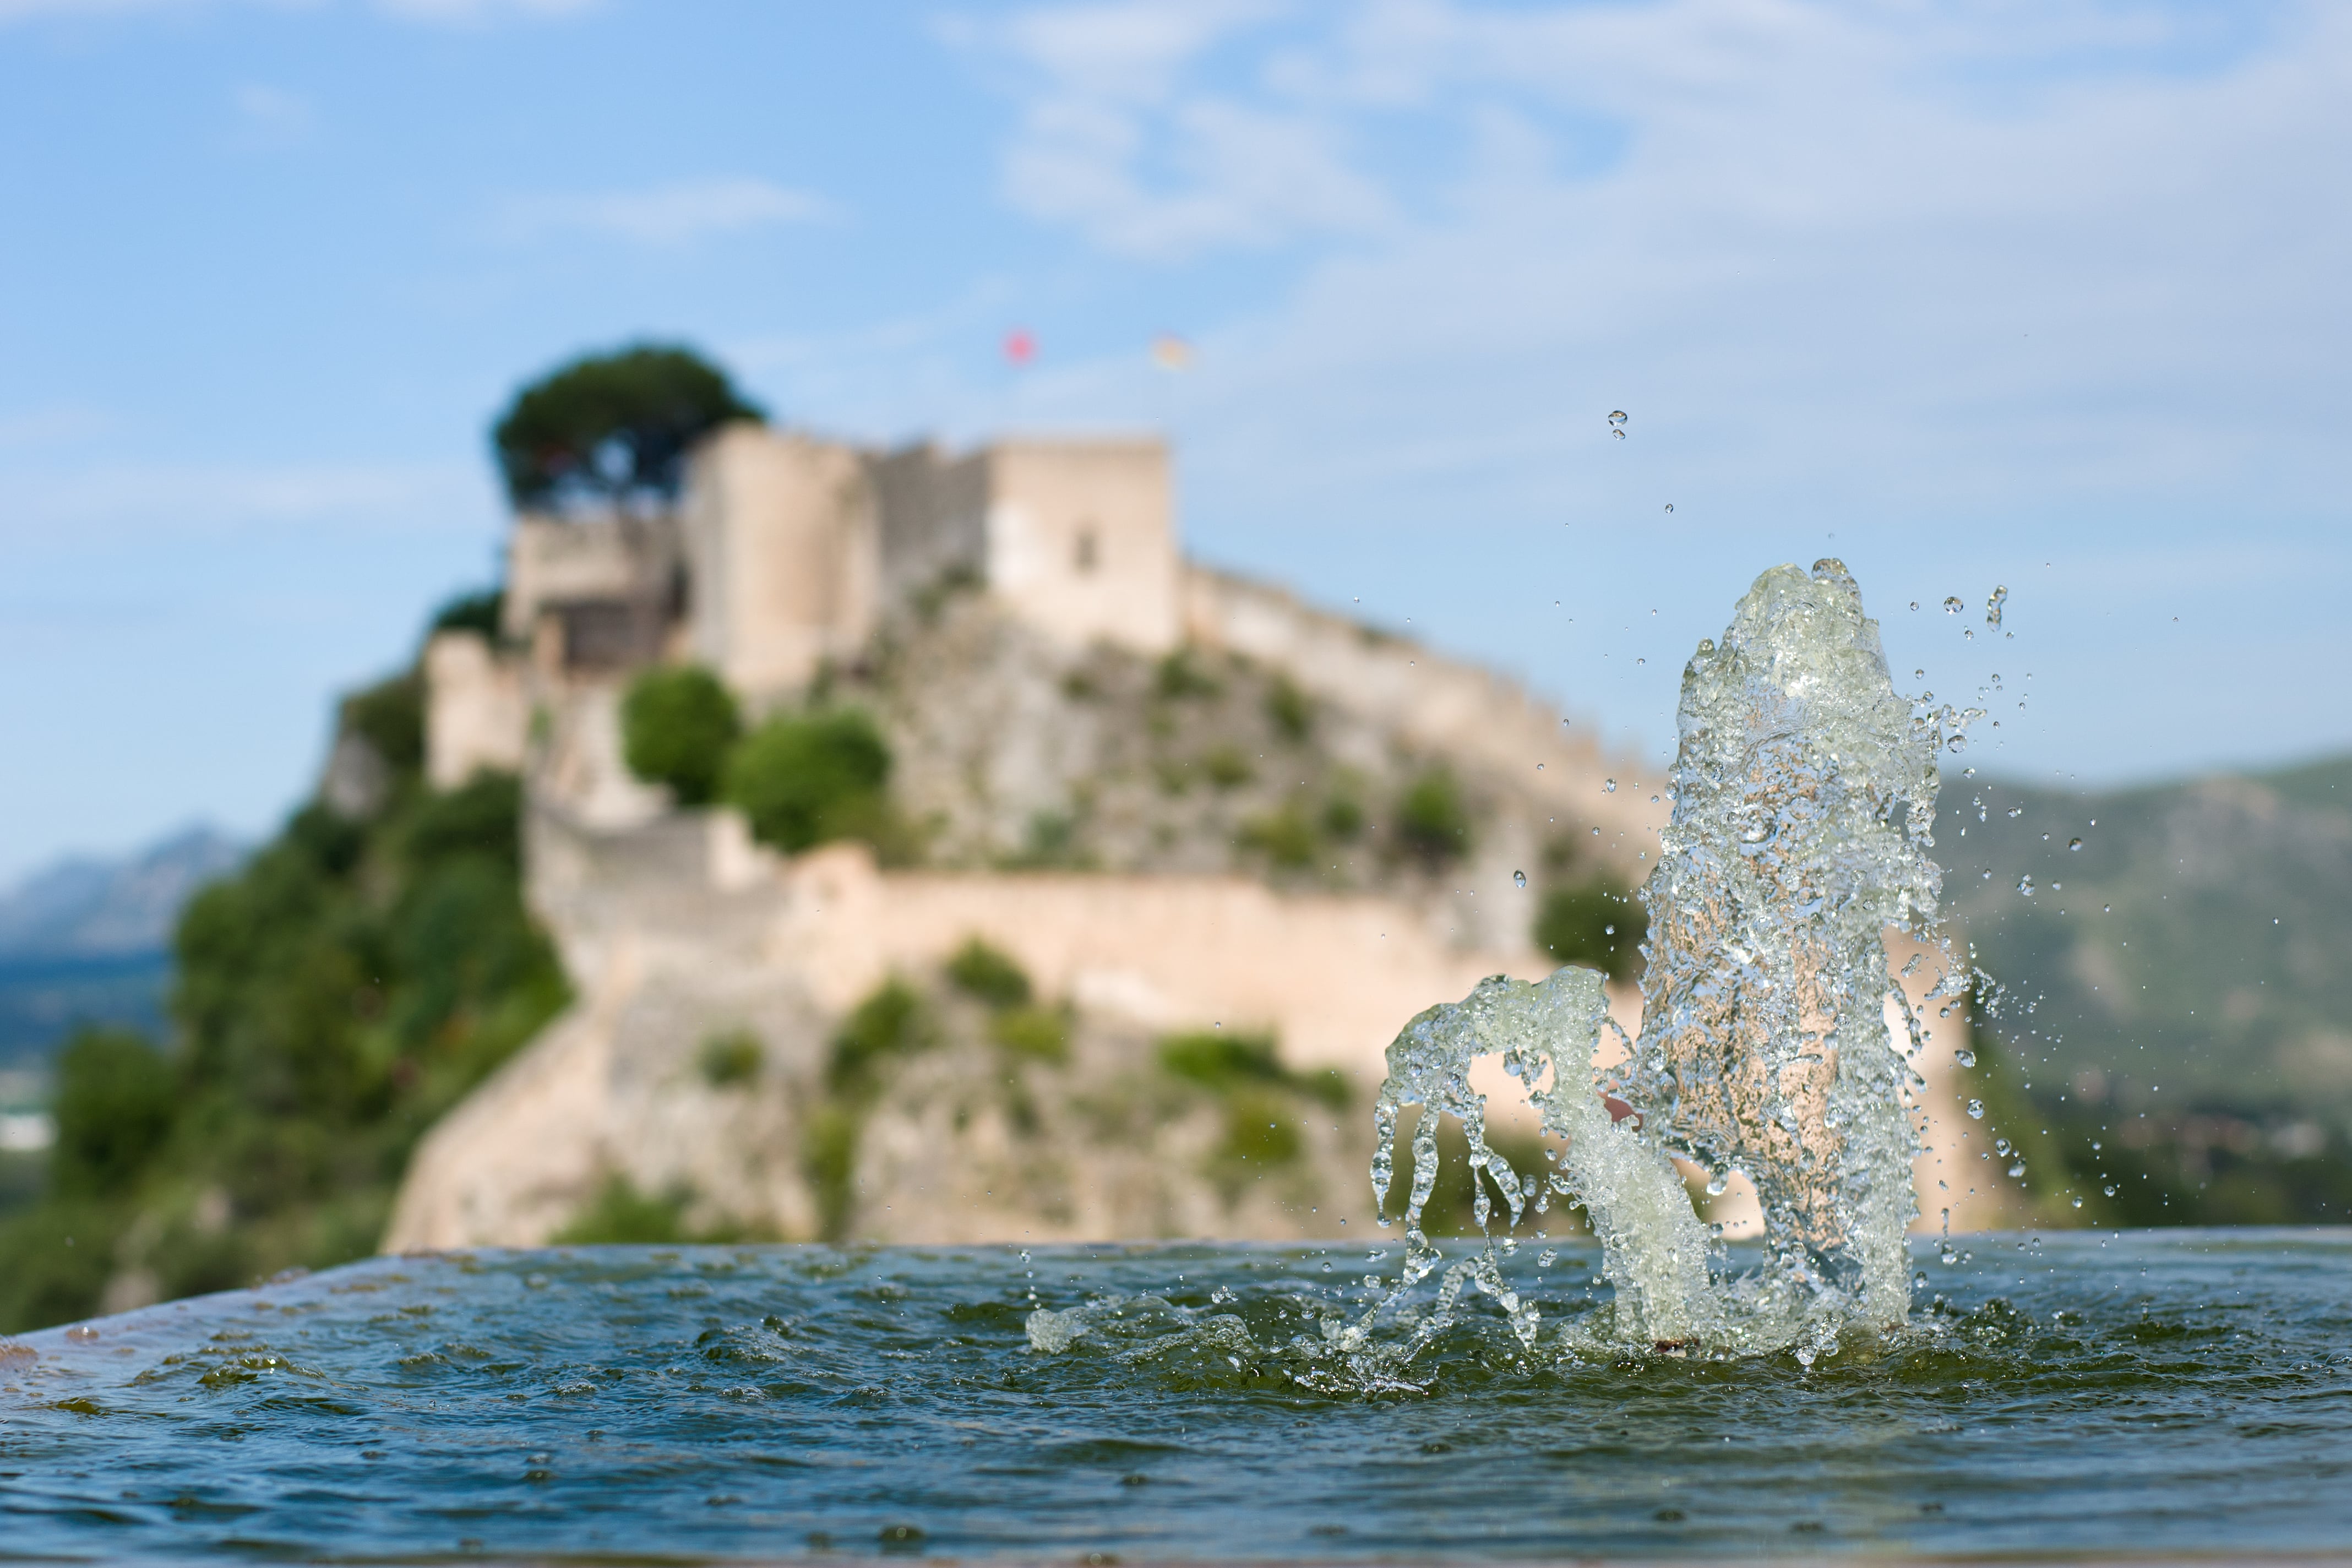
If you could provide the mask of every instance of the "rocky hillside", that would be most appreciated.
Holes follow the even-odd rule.
[[[824,700],[862,703],[880,715],[897,757],[891,791],[914,829],[912,858],[937,868],[1071,868],[1179,875],[1238,871],[1286,889],[1381,893],[1449,911],[1464,943],[1506,949],[1528,944],[1540,892],[1548,886],[1601,883],[1627,889],[1646,873],[1652,839],[1638,824],[1664,820],[1659,784],[1608,763],[1588,747],[1555,745],[1504,767],[1458,748],[1423,744],[1343,697],[1318,695],[1284,668],[1228,650],[1193,647],[1156,661],[1101,644],[1077,653],[1045,638],[972,593],[945,595],[882,637],[871,660],[829,683]],[[1427,651],[1364,628],[1357,634],[1405,665]]]

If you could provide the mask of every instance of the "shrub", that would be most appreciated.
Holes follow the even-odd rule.
[[[1014,959],[974,935],[967,940],[947,963],[947,975],[958,987],[995,1009],[1003,1010],[1023,1006],[1032,999],[1033,990],[1029,978]]]
[[[797,853],[820,843],[846,838],[882,839],[891,832],[886,789],[891,765],[889,750],[870,717],[856,709],[772,719],[737,745],[724,768],[723,795],[747,814],[755,837],[788,853]]]
[[[1235,746],[1225,744],[1213,747],[1202,756],[1202,766],[1213,785],[1219,789],[1232,789],[1248,782],[1254,777],[1254,769],[1245,755]]]
[[[110,1195],[122,1193],[135,1182],[170,1134],[179,1105],[179,1088],[171,1064],[139,1036],[119,1029],[85,1028],[77,1034],[58,1057],[54,1114],[57,1131],[50,1158],[51,1180],[57,1191],[66,1195]]]
[[[464,595],[449,599],[435,614],[430,624],[430,632],[460,631],[475,633],[494,643],[502,637],[504,590],[495,588]]]
[[[1466,855],[1471,846],[1469,815],[1458,784],[1450,771],[1441,767],[1423,773],[1409,788],[1399,805],[1397,832],[1404,847],[1425,860],[1437,864]]]
[[[1311,700],[1285,674],[1276,674],[1267,691],[1265,705],[1267,717],[1277,731],[1291,742],[1303,743],[1311,732],[1315,715]]]
[[[1613,979],[1624,979],[1633,974],[1641,943],[1645,939],[1647,916],[1640,902],[1599,879],[1549,889],[1539,907],[1532,932],[1536,945],[1559,964],[1577,963],[1597,968]]]
[[[1326,801],[1321,816],[1322,830],[1332,839],[1345,842],[1353,841],[1362,831],[1364,825],[1362,806],[1353,795],[1346,793],[1335,793]]]
[[[340,706],[340,729],[363,738],[395,775],[413,774],[422,768],[425,753],[424,684],[420,676],[412,670],[345,697]]]
[[[861,1097],[870,1096],[877,1088],[878,1068],[889,1059],[928,1047],[936,1038],[931,1020],[919,994],[896,977],[887,981],[853,1010],[835,1036],[828,1069],[828,1086],[837,1092]]]
[[[1188,1032],[1168,1037],[1160,1043],[1160,1068],[1170,1075],[1226,1097],[1254,1088],[1279,1088],[1337,1109],[1344,1109],[1350,1098],[1347,1077],[1334,1068],[1304,1073],[1292,1073],[1280,1060],[1271,1034],[1211,1030]]]
[[[1274,866],[1293,869],[1307,868],[1317,860],[1320,844],[1315,823],[1302,800],[1293,797],[1276,812],[1250,818],[1243,823],[1240,835],[1243,846],[1263,852]]]
[[[619,1244],[677,1245],[691,1240],[683,1216],[688,1201],[683,1191],[656,1194],[641,1194],[626,1176],[615,1174],[608,1178],[593,1201],[551,1238],[553,1245],[574,1246]]]
[[[1226,1103],[1224,1137],[1217,1154],[1223,1161],[1263,1167],[1279,1167],[1294,1163],[1303,1151],[1300,1134],[1283,1102],[1259,1089],[1233,1094]]]
[[[1000,1047],[1015,1055],[1054,1064],[1065,1063],[1068,1057],[1068,1021],[1059,1010],[1047,1007],[1030,1005],[1011,1008],[997,1014],[990,1022],[990,1036]]]
[[[740,733],[740,718],[733,697],[712,673],[698,665],[650,668],[635,679],[623,701],[622,716],[625,759],[632,773],[642,781],[667,785],[680,806],[704,805],[715,798],[730,751]]]
[[[1162,700],[1212,699],[1222,694],[1223,684],[1196,666],[1192,649],[1187,647],[1177,649],[1161,659],[1155,671],[1154,690]]]
[[[764,1061],[764,1054],[760,1039],[747,1029],[735,1029],[714,1035],[705,1039],[699,1050],[698,1066],[705,1081],[715,1089],[727,1089],[748,1084],[757,1079]]]

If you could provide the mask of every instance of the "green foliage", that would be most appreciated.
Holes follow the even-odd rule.
[[[1288,869],[1302,869],[1315,865],[1322,844],[1317,823],[1303,799],[1294,795],[1276,811],[1246,819],[1240,826],[1240,839],[1244,847],[1264,853],[1273,866]]]
[[[0,1223],[0,1332],[20,1331],[95,1315],[101,1293],[113,1271],[114,1247],[123,1223],[121,1206],[86,1199],[62,1198],[52,1193],[47,1200]]]
[[[996,1010],[1021,1007],[1030,1002],[1034,994],[1030,979],[1014,959],[976,936],[971,936],[953,954],[945,969],[949,979],[960,988]]]
[[[494,456],[512,502],[519,507],[625,504],[674,500],[682,482],[685,458],[696,441],[731,420],[764,420],[764,412],[738,394],[724,373],[685,349],[647,345],[576,360],[520,390],[493,429]]]
[[[0,1228],[0,1332],[88,1314],[110,1274],[132,1266],[152,1271],[166,1296],[239,1285],[291,1265],[326,1267],[373,1251],[409,1151],[420,1133],[559,1010],[569,996],[554,952],[521,904],[519,870],[520,788],[513,777],[484,773],[457,791],[429,792],[415,773],[415,682],[404,677],[352,696],[341,719],[401,765],[382,812],[363,825],[308,805],[234,874],[201,890],[184,911],[175,936],[177,1043],[168,1058],[121,1035],[84,1036],[59,1063],[59,1139],[51,1151],[46,1196]]]
[[[1220,1160],[1265,1169],[1295,1163],[1304,1148],[1292,1108],[1285,1100],[1262,1089],[1242,1089],[1228,1096],[1224,1106],[1224,1133],[1217,1153]]]
[[[423,678],[412,670],[347,696],[340,705],[341,730],[364,738],[395,774],[413,774],[422,767],[425,754],[424,691]]]
[[[1155,671],[1154,692],[1161,700],[1173,700],[1213,699],[1223,694],[1223,683],[1198,667],[1194,651],[1189,647],[1181,647],[1161,658]]]
[[[1065,1063],[1069,1056],[1069,1021],[1060,1009],[1025,1005],[997,1013],[990,1021],[990,1037],[997,1045],[1014,1055],[1055,1065]]]
[[[472,632],[496,643],[502,637],[504,590],[494,588],[458,595],[446,602],[435,614],[428,627],[431,632]]]
[[[1397,810],[1397,832],[1403,847],[1433,866],[1465,857],[1472,846],[1470,816],[1458,784],[1450,770],[1441,766],[1423,773],[1407,790]]]
[[[1336,792],[1326,801],[1321,816],[1321,826],[1326,835],[1336,841],[1351,842],[1361,834],[1364,825],[1364,816],[1361,804],[1351,793]]]
[[[723,771],[723,796],[746,813],[755,837],[790,854],[824,842],[847,838],[883,839],[893,832],[886,788],[891,767],[890,752],[872,720],[860,710],[845,709],[802,716],[782,716],[770,720],[736,746]]]
[[[1213,786],[1221,790],[1234,788],[1249,782],[1255,775],[1255,771],[1246,756],[1239,748],[1231,744],[1220,744],[1210,749],[1201,759],[1202,769]]]
[[[617,1244],[680,1245],[691,1240],[684,1217],[688,1200],[682,1191],[656,1195],[640,1193],[627,1177],[616,1174],[608,1178],[593,1201],[551,1238],[554,1245],[577,1246]]]
[[[921,996],[904,982],[893,976],[853,1009],[833,1039],[827,1076],[828,1087],[837,1093],[866,1100],[878,1090],[879,1069],[890,1060],[925,1049],[937,1041],[936,1026]]]
[[[642,1194],[625,1175],[614,1174],[608,1178],[593,1201],[551,1239],[555,1246],[623,1245],[702,1245],[774,1239],[763,1231],[728,1222],[697,1227],[688,1217],[695,1197],[691,1189],[681,1185],[658,1194]]]
[[[1315,716],[1312,701],[1285,673],[1277,673],[1268,687],[1265,703],[1266,715],[1277,732],[1293,742],[1304,743],[1311,735]]]
[[[678,805],[704,806],[716,797],[729,752],[740,735],[740,718],[734,698],[710,671],[697,665],[654,667],[636,678],[624,698],[621,713],[625,759],[632,773],[642,781],[667,785]]]
[[[113,1196],[129,1190],[160,1150],[172,1130],[180,1100],[173,1066],[143,1038],[123,1030],[83,1029],[73,1037],[57,1058],[55,1104],[56,1138],[49,1161],[52,1188],[62,1196]]]
[[[1346,1076],[1336,1069],[1295,1074],[1280,1061],[1273,1035],[1237,1031],[1210,1030],[1187,1032],[1167,1037],[1159,1045],[1160,1068],[1171,1076],[1224,1097],[1253,1089],[1281,1089],[1338,1110],[1345,1110],[1350,1097]]]
[[[801,1130],[801,1163],[815,1196],[823,1240],[845,1240],[854,1205],[854,1176],[863,1121],[862,1110],[839,1103],[824,1102],[813,1107]]]
[[[1613,979],[1623,980],[1634,974],[1647,928],[1647,913],[1638,900],[1598,879],[1548,889],[1539,907],[1531,933],[1536,945],[1559,964],[1579,964],[1598,969]]]
[[[764,1062],[764,1052],[759,1038],[748,1030],[737,1029],[718,1033],[703,1040],[698,1055],[698,1068],[705,1081],[713,1088],[723,1089],[751,1084],[759,1078]]]

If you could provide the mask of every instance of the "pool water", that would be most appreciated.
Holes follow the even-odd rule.
[[[593,1248],[382,1259],[262,1289],[147,1310],[0,1346],[0,1559],[499,1558],[689,1561],[890,1553],[1089,1561],[1895,1555],[2033,1557],[2137,1552],[2216,1556],[2352,1550],[2352,1230],[1977,1237],[1955,1267],[1923,1247],[1912,1329],[1885,1343],[1856,1336],[1808,1369],[1792,1354],[1738,1362],[1561,1349],[1607,1310],[1593,1247],[1564,1244],[1549,1266],[1524,1246],[1507,1267],[1546,1321],[1532,1355],[1484,1299],[1410,1363],[1376,1374],[1330,1355],[1319,1323],[1361,1297],[1367,1250],[1194,1246],[1038,1249]]]

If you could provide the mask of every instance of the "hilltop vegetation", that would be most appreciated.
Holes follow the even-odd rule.
[[[170,1042],[121,1030],[83,1031],[58,1056],[53,1111],[58,1130],[40,1197],[0,1222],[0,1331],[27,1328],[153,1300],[238,1286],[288,1268],[320,1268],[373,1252],[409,1148],[428,1125],[562,1006],[568,990],[551,948],[524,911],[519,893],[519,784],[512,776],[481,775],[458,790],[435,793],[423,784],[418,682],[406,674],[352,696],[341,709],[341,741],[373,758],[373,802],[355,816],[314,800],[236,873],[198,894],[178,923]]]
[[[2352,969],[2343,959],[2352,931],[2352,759],[2265,773],[2084,795],[1956,779],[1948,783],[1937,835],[1955,923],[2006,994],[1978,1027],[2011,1043],[2011,1056],[2081,1184],[2126,1224],[2344,1221],[2352,1212]]]

